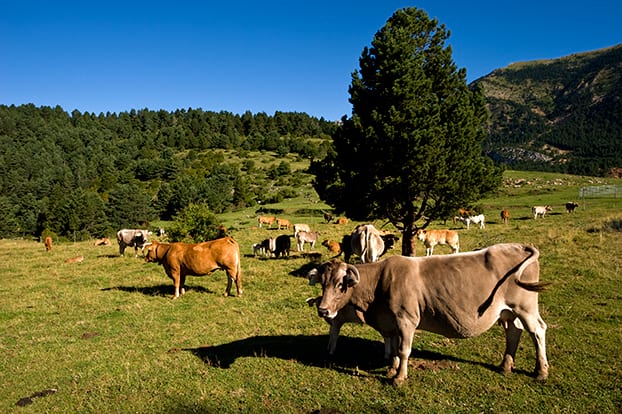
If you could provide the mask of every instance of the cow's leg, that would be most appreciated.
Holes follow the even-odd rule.
[[[119,243],[119,252],[120,256],[123,256],[124,255],[125,245],[123,243]]]
[[[414,335],[414,330],[409,326],[404,326],[400,328],[399,343],[398,354],[399,360],[399,364],[398,368],[397,373],[393,380],[394,385],[400,385],[404,383],[407,377],[408,362],[412,347],[412,343]]]
[[[521,319],[526,330],[530,333],[535,347],[536,355],[536,363],[534,371],[537,380],[547,380],[549,366],[546,354],[546,346],[545,339],[547,326],[546,324],[537,311],[533,312]]]
[[[183,295],[186,293],[185,287],[185,283],[186,277],[185,275],[181,275],[180,278],[180,294]]]
[[[514,314],[505,310],[500,319],[500,322],[505,331],[506,345],[502,362],[500,367],[504,374],[508,374],[512,372],[514,365],[515,355],[518,348],[522,330],[518,325],[520,322],[515,318]]]
[[[330,356],[334,355],[336,349],[337,341],[340,331],[341,326],[343,325],[343,321],[342,321],[337,318],[329,321],[330,326],[329,333],[329,339],[327,349]]]
[[[384,359],[387,360],[391,357],[392,353],[392,337],[384,336]]]
[[[177,299],[180,295],[180,274],[179,270],[170,269],[167,273],[168,277],[173,280],[174,290],[174,294],[173,299]]]

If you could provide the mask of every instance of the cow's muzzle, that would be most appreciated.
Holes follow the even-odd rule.
[[[317,311],[319,316],[324,318],[329,317],[330,312],[329,311],[328,309],[322,307],[318,307]]]

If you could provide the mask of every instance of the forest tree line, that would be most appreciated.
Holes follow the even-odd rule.
[[[99,114],[64,111],[61,107],[37,107],[29,105],[0,107],[0,237],[39,237],[44,231],[77,240],[107,235],[119,228],[140,226],[158,219],[169,220],[190,204],[206,204],[214,214],[297,196],[294,189],[303,179],[284,161],[270,168],[255,164],[251,158],[243,162],[230,162],[219,149],[236,150],[240,160],[251,151],[273,151],[282,156],[292,153],[304,159],[324,156],[330,145],[330,138],[336,126],[334,122],[315,118],[303,113],[277,112],[273,115],[247,112],[241,115],[192,109],[173,111],[132,110],[128,112]]]

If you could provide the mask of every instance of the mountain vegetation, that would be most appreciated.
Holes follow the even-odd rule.
[[[215,214],[239,208],[276,202],[297,195],[296,188],[301,187],[303,171],[294,167],[300,160],[325,156],[336,123],[298,113],[276,112],[272,117],[264,113],[236,115],[226,112],[206,112],[199,109],[180,110],[173,112],[144,110],[98,115],[73,111],[70,115],[61,108],[22,106],[0,106],[0,237],[40,235],[45,231],[77,240],[108,235],[122,227],[144,226],[156,219],[170,220],[190,204],[205,205]]]
[[[481,89],[486,97],[490,113],[488,137],[484,146],[485,153],[498,162],[508,164],[514,169],[526,169],[598,176],[611,174],[622,167],[622,45],[585,53],[580,53],[557,59],[516,63],[495,71],[473,82],[470,87]]]

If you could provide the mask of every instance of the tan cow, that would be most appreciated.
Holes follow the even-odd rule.
[[[96,246],[110,246],[111,244],[109,238],[105,237],[104,238],[96,240],[94,244]]]
[[[65,262],[66,263],[82,263],[84,260],[84,256],[77,256],[75,257],[66,259]]]
[[[408,363],[415,331],[424,330],[452,338],[466,338],[480,335],[499,322],[505,331],[505,349],[501,365],[503,373],[510,373],[514,367],[514,361],[523,329],[528,331],[534,343],[536,356],[535,373],[539,381],[547,378],[549,366],[546,354],[545,338],[547,326],[538,312],[538,292],[543,290],[546,284],[539,282],[539,251],[533,246],[515,243],[494,245],[474,252],[426,257],[391,256],[382,261],[352,266],[334,258],[308,273],[310,283],[320,282],[322,289],[322,299],[317,308],[319,317],[335,320],[341,310],[350,306],[363,313],[364,321],[390,341],[392,360],[388,372],[397,386],[407,379]]]
[[[437,244],[445,244],[450,246],[452,250],[452,253],[459,253],[459,237],[457,232],[453,230],[432,230],[418,229],[416,235],[419,240],[422,241],[426,249],[426,256],[432,256],[434,248]]]
[[[341,309],[335,318],[324,317],[325,321],[330,325],[329,334],[329,340],[327,350],[329,355],[334,355],[340,330],[343,324],[348,323],[365,324],[364,313],[358,310],[353,306],[349,305]],[[385,351],[384,356],[385,359],[389,359],[391,355],[390,338],[384,338]],[[317,308],[321,302],[322,298],[320,295],[319,297],[306,299],[306,303],[310,306],[316,305]]]
[[[52,250],[53,242],[52,238],[49,236],[47,236],[44,241],[44,245],[45,245],[46,252],[48,252]]]
[[[337,225],[344,225],[348,224],[350,220],[344,217],[339,217],[336,222]]]
[[[223,270],[227,273],[228,281],[225,296],[229,296],[233,280],[236,282],[237,296],[242,296],[242,276],[240,262],[239,244],[232,238],[227,237],[196,244],[180,243],[160,243],[155,241],[146,247],[145,261],[158,263],[164,267],[167,276],[173,280],[175,290],[174,299],[185,293],[185,280],[187,275],[198,276],[208,275],[219,269]]]
[[[304,244],[307,243],[310,245],[310,250],[313,250],[317,241],[319,237],[320,233],[316,231],[314,232],[298,231],[295,236],[297,247],[297,251],[304,252]]]
[[[504,209],[500,211],[500,216],[502,220],[503,224],[509,224],[510,215],[510,211],[508,209]]]
[[[330,253],[337,255],[341,254],[341,246],[338,242],[330,240],[323,240],[322,245],[326,247]]]
[[[263,224],[267,224],[269,229],[272,226],[276,219],[274,216],[264,216],[260,215],[259,217],[258,215],[258,224],[259,228],[261,228]]]
[[[287,219],[277,218],[276,220],[278,229],[280,230],[283,229],[289,229],[291,226],[291,224],[289,220]]]

